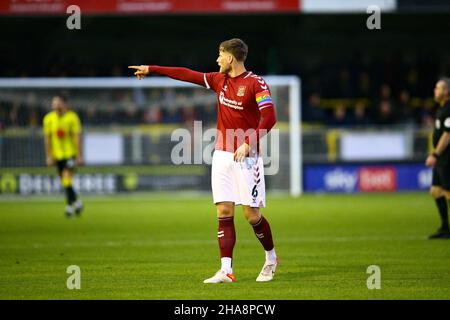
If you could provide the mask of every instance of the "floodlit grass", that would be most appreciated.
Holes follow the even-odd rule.
[[[219,254],[217,244],[215,210],[210,197],[202,195],[187,197],[174,194],[103,197],[84,197],[86,208],[81,218],[67,220],[63,214],[63,198],[16,198],[0,200],[0,299],[450,299],[450,240],[426,240],[428,235],[437,229],[439,220],[433,201],[425,193],[350,195],[307,195],[297,199],[273,195],[267,199],[268,207],[263,211],[271,225],[280,262],[274,281],[269,283],[256,283],[256,278],[264,261],[264,252],[251,228],[244,219],[239,206],[236,212],[237,243],[235,249],[233,269],[238,281],[232,284],[206,285],[201,282],[219,269]],[[381,290],[369,290],[366,285],[368,265],[378,265],[381,269]],[[81,269],[81,290],[68,290],[66,267],[77,264]]]

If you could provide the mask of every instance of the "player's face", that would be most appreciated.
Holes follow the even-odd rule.
[[[220,67],[220,72],[225,74],[229,72],[231,69],[231,65],[233,58],[233,56],[229,53],[221,49],[220,51],[219,49],[219,55],[216,61]]]
[[[57,112],[60,113],[63,111],[64,107],[64,102],[58,97],[54,97],[52,100],[52,109]]]
[[[449,91],[444,81],[438,81],[436,84],[434,91],[434,100],[438,103],[442,102],[443,101],[448,97]]]

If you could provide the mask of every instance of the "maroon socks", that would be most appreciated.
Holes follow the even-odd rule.
[[[261,215],[260,219],[256,224],[252,225],[253,228],[256,236],[259,240],[263,246],[266,251],[271,251],[274,247],[270,226],[267,220]]]
[[[233,249],[236,241],[236,237],[234,223],[234,217],[227,217],[218,219],[219,223],[218,230],[218,239],[221,257],[227,257],[232,258]]]

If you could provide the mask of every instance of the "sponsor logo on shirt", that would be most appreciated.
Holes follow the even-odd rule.
[[[61,139],[65,137],[65,132],[62,128],[58,128],[56,134],[57,132],[57,137]]]
[[[222,90],[219,96],[219,100],[220,104],[231,108],[239,110],[243,110],[242,102],[240,102],[230,99],[225,98],[224,93]]]

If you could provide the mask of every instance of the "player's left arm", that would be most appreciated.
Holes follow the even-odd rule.
[[[73,129],[73,135],[74,143],[76,150],[76,161],[77,165],[82,165],[83,162],[82,159],[81,136],[82,129],[81,124],[81,122],[78,116],[79,115],[74,114]]]
[[[77,151],[76,162],[78,166],[82,165],[83,161],[82,162],[81,144],[81,135],[79,132],[77,135],[76,133],[74,137],[75,143],[75,144]]]
[[[259,142],[261,138],[268,134],[273,127],[276,123],[276,114],[274,105],[271,96],[270,91],[266,83],[255,85],[256,89],[255,99],[257,104],[260,111],[260,120],[258,126],[255,131],[250,135],[245,138],[245,142],[238,148],[234,154],[234,161],[243,161],[245,157],[249,155],[251,149],[256,149]]]
[[[55,163],[54,162],[52,155],[52,138],[50,126],[50,122],[49,115],[45,115],[43,122],[43,127],[44,141],[46,157],[46,162],[47,166],[51,166]]]

